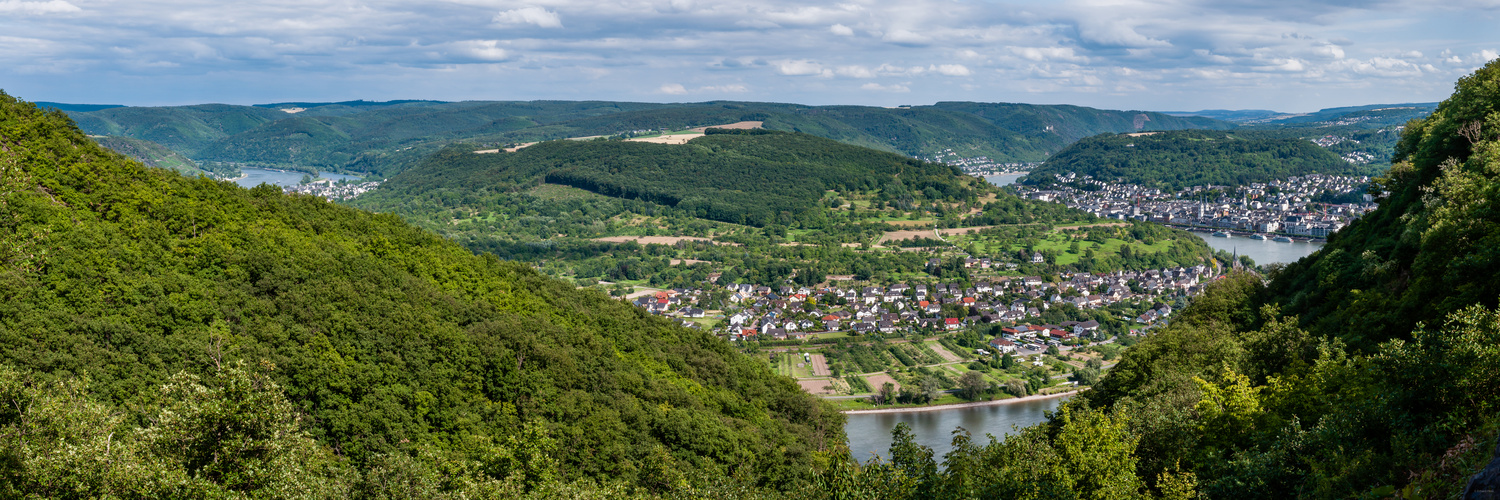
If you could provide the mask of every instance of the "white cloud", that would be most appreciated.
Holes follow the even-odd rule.
[[[860,88],[864,90],[888,92],[898,92],[902,93],[906,92],[910,92],[910,88],[904,85],[895,84],[887,85],[883,85],[872,82],[862,85]]]
[[[1084,19],[1079,21],[1078,28],[1080,37],[1086,41],[1105,46],[1134,48],[1157,47],[1165,47],[1172,46],[1169,42],[1152,38],[1139,33],[1131,20],[1107,17],[1103,19]],[[1102,12],[1100,15],[1109,16]]]
[[[846,77],[866,79],[867,78],[873,78],[877,75],[867,67],[855,65],[856,66],[843,66],[836,69],[835,74]]]
[[[30,2],[14,0],[0,1],[0,13],[11,12],[18,12],[24,14],[37,14],[60,13],[80,12],[82,9],[73,4],[63,0],[54,0],[43,2]]]
[[[462,43],[467,47],[466,52],[471,56],[477,59],[488,61],[502,61],[508,59],[511,55],[504,49],[496,46],[500,43],[495,40],[475,40]]]
[[[787,60],[776,63],[777,71],[783,75],[795,76],[818,75],[823,74],[825,70],[821,64],[807,60]]]
[[[698,89],[699,92],[718,93],[743,93],[748,92],[748,88],[744,85],[740,84],[728,84],[730,85],[709,86],[705,86]]]
[[[898,44],[915,45],[921,45],[929,43],[931,39],[930,37],[904,29],[899,29],[886,33],[882,38],[884,41]]]
[[[734,93],[743,93],[748,91],[747,86],[740,84],[732,84],[712,86],[704,86],[689,90],[684,85],[677,83],[670,83],[660,86],[657,90],[658,93],[671,95],[682,95],[692,93],[709,93],[713,94]]]
[[[934,65],[929,67],[929,71],[933,71],[946,76],[969,76],[971,73],[969,69],[965,66],[960,64],[944,64],[942,65]]]
[[[1196,49],[1192,52],[1197,55],[1212,63],[1224,65],[1233,64],[1234,60],[1229,57],[1222,55],[1213,53],[1206,49]]]
[[[1085,62],[1086,58],[1081,57],[1076,54],[1073,48],[1067,47],[1008,47],[1011,52],[1025,59],[1033,61],[1049,61],[1054,60],[1074,62]]]
[[[1482,62],[1487,62],[1495,59],[1500,58],[1500,54],[1497,54],[1497,52],[1492,50],[1481,50],[1480,55]]]
[[[842,24],[835,24],[829,27],[829,31],[835,35],[846,36],[853,36],[854,34],[853,29],[849,27]]]
[[[876,68],[876,72],[882,75],[889,76],[910,76],[922,74],[927,71],[927,68],[920,66],[904,67],[900,67],[889,64],[883,64]]]
[[[532,6],[503,11],[493,17],[492,23],[510,25],[531,24],[544,28],[561,28],[562,24],[558,15],[541,7]]]

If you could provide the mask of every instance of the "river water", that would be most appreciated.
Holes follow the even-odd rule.
[[[952,450],[952,432],[960,426],[968,430],[977,444],[989,443],[986,434],[992,434],[998,439],[1014,431],[1012,427],[1026,427],[1045,421],[1047,412],[1052,411],[1067,397],[1057,397],[996,405],[905,413],[847,414],[846,432],[852,456],[862,462],[868,461],[876,454],[885,459],[889,459],[889,448],[892,441],[891,432],[898,423],[904,422],[911,426],[914,438],[918,443],[933,449],[936,460],[941,464],[943,455]]]
[[[1248,256],[1258,265],[1273,263],[1291,263],[1315,252],[1322,247],[1323,243],[1296,242],[1290,243],[1278,242],[1271,240],[1253,240],[1243,236],[1233,236],[1228,238],[1211,236],[1210,233],[1192,232],[1206,242],[1211,248]]]
[[[242,176],[233,181],[242,187],[251,188],[266,183],[284,187],[295,186],[299,184],[302,178],[307,173],[296,171],[286,171],[252,168],[241,168]],[[360,176],[329,173],[320,173],[319,178],[330,179],[334,181],[345,180],[360,180]]]
[[[1017,179],[1026,175],[1026,173],[1016,173],[1012,174],[1003,174],[983,177],[989,182],[997,186],[1005,186],[1014,183]]]

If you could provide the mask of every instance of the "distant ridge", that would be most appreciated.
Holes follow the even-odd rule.
[[[33,104],[43,108],[54,108],[66,112],[88,112],[116,108],[126,107],[125,105],[107,104],[76,104],[38,101]]]
[[[353,101],[331,102],[287,102],[263,104],[254,104],[253,107],[270,108],[274,109],[294,107],[310,108],[334,105],[354,107],[362,107],[385,106],[415,103],[420,103],[443,104],[451,101],[423,100],[405,100],[375,101],[355,100]]]
[[[1163,111],[1158,113],[1179,117],[1203,117],[1243,124],[1298,124],[1334,120],[1349,114],[1405,108],[1412,108],[1429,113],[1439,105],[1435,101],[1427,103],[1404,103],[1378,104],[1325,108],[1315,112],[1303,113],[1289,113],[1270,110],[1261,110],[1257,109],[1239,110],[1216,109],[1193,111]]]

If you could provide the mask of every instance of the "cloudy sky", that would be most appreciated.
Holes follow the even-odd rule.
[[[1114,109],[1189,110],[1218,108],[1305,111],[1334,106],[1442,100],[1457,79],[1500,54],[1500,0],[1395,1],[1363,0],[1080,0],[1036,1],[861,0],[818,4],[786,0],[613,0],[609,1],[381,0],[0,0],[0,90],[28,100],[139,105],[402,99],[475,100],[591,99],[666,102],[723,99],[821,104],[926,104],[946,100],[1063,103]]]

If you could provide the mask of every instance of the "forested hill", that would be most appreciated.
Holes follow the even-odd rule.
[[[526,266],[478,255],[391,216],[366,213],[266,186],[251,190],[144,166],[94,144],[64,116],[0,95],[0,346],[0,496],[183,498],[295,497],[433,498],[625,496],[637,492],[785,490],[811,484],[818,452],[843,441],[841,415],[707,333],[684,329],[600,294],[541,276]]]
[[[762,121],[768,129],[803,132],[857,145],[914,156],[933,157],[949,152],[968,158],[986,156],[999,161],[1039,161],[1077,139],[1095,134],[1157,130],[1233,128],[1231,123],[1200,117],[1176,117],[1150,112],[1101,110],[1087,107],[993,103],[952,103],[894,108],[859,106],[810,106],[777,103],[719,102],[665,104],[591,101],[471,102],[395,101],[380,103],[358,101],[338,103],[287,103],[259,106],[203,105],[172,107],[122,107],[93,110],[62,105],[86,132],[97,135],[121,135],[158,142],[199,161],[262,164],[297,169],[352,170],[389,176],[413,165],[427,155],[454,141],[493,144],[529,142],[664,129],[677,130],[747,121]]]
[[[1225,132],[1192,130],[1136,134],[1102,134],[1077,141],[1050,158],[1028,176],[1027,183],[1051,183],[1055,175],[1073,172],[1108,181],[1119,179],[1129,183],[1175,190],[1194,185],[1241,185],[1312,173],[1361,175],[1374,173],[1368,168],[1352,164],[1304,139],[1272,137],[1258,132]]]
[[[187,175],[194,176],[206,173],[201,167],[182,155],[159,144],[146,140],[120,136],[94,136],[95,141],[107,148],[116,151],[144,164],[149,166],[174,170]]]
[[[612,197],[640,200],[678,208],[695,217],[760,227],[773,224],[819,227],[825,224],[824,191],[879,191],[885,199],[910,205],[916,200],[962,200],[975,194],[968,185],[970,180],[952,167],[922,161],[805,134],[760,130],[734,131],[711,129],[711,133],[679,146],[610,140],[545,142],[510,153],[475,154],[472,147],[455,146],[432,156],[418,166],[392,178],[367,200],[361,200],[361,206],[389,208],[412,196],[443,189],[471,193],[509,191],[545,182],[573,186]]]

